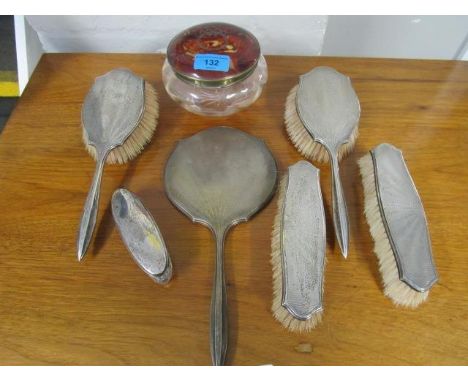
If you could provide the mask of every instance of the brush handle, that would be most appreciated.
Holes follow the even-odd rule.
[[[330,153],[330,159],[332,171],[332,197],[333,215],[333,219],[336,237],[343,256],[347,258],[348,253],[349,235],[348,220],[346,203],[341,183],[339,172],[338,159],[336,153]]]
[[[213,365],[220,366],[224,364],[227,350],[228,336],[227,307],[226,287],[225,286],[223,258],[224,242],[225,234],[215,233],[216,241],[216,259],[214,279],[214,283],[212,292],[211,307],[211,319],[210,326],[211,356]]]
[[[102,175],[104,166],[108,153],[108,151],[103,152],[97,151],[97,159],[96,168],[92,183],[85,203],[82,217],[80,223],[77,242],[77,256],[79,262],[84,258],[94,231],[99,203],[100,189]]]

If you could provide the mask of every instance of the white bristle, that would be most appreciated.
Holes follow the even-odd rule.
[[[286,101],[284,118],[287,132],[289,137],[300,153],[307,158],[321,163],[325,163],[329,161],[329,156],[327,151],[324,146],[319,143],[314,141],[304,126],[297,112],[296,105],[296,100],[298,85],[296,85],[289,93]],[[348,142],[342,145],[338,153],[338,158],[339,160],[350,152],[351,152],[355,144],[358,134],[358,126],[356,125]]]
[[[282,306],[282,290],[283,286],[282,271],[281,239],[282,223],[282,213],[288,179],[287,175],[282,177],[279,185],[277,209],[277,213],[275,217],[271,240],[271,263],[273,271],[273,293],[272,312],[274,317],[287,329],[294,332],[308,332],[321,322],[322,316],[322,312],[315,313],[306,321],[299,320],[293,317],[288,310]]]
[[[142,151],[145,146],[151,139],[156,129],[159,112],[159,108],[157,92],[153,86],[147,82],[145,82],[145,98],[143,115],[138,125],[122,145],[115,148],[110,152],[105,163],[112,164],[122,164],[133,159]],[[86,148],[90,155],[96,160],[96,152],[95,147],[89,144],[85,130],[83,128],[83,139]]]
[[[426,300],[429,292],[418,292],[399,279],[399,275],[396,260],[383,222],[377,197],[373,160],[370,153],[361,158],[358,162],[363,183],[365,202],[365,214],[367,222],[369,226],[371,235],[374,241],[374,250],[379,262],[379,267],[383,282],[384,294],[392,300],[397,305],[414,308]]]

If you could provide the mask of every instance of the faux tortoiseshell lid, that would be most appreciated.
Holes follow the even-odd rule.
[[[207,82],[222,83],[226,81],[233,82],[245,78],[255,69],[261,53],[258,41],[253,34],[242,28],[231,24],[215,22],[196,25],[183,31],[173,38],[169,44],[167,51],[167,60],[176,74],[183,79],[202,84]],[[227,72],[210,70],[202,70],[193,68],[196,54],[208,54],[227,55],[230,59],[229,69]]]

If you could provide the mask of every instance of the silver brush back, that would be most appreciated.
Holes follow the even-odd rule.
[[[371,150],[371,154],[374,168],[377,197],[381,215],[388,238],[396,260],[400,280],[418,292],[426,292],[437,282],[438,277],[433,260],[429,233],[424,209],[420,198],[405,162],[401,151],[389,144],[384,143]]]
[[[96,148],[97,152],[106,151],[123,144],[128,137],[137,126],[140,120],[144,110],[144,80],[136,75],[128,69],[116,69],[96,78],[92,87],[85,98],[81,113],[83,127],[87,135],[88,142]]]
[[[308,73],[301,75],[296,100],[297,111],[304,126],[312,136],[314,140],[321,143],[330,151],[337,152],[340,147],[350,139],[360,119],[360,103],[351,83],[350,78],[329,67],[316,67]]]
[[[280,238],[282,265],[283,285],[282,306],[289,311],[294,318],[305,321],[314,314],[323,310],[322,300],[323,282],[326,243],[324,210],[319,181],[319,170],[306,161],[300,161],[289,167],[285,196],[282,208]]]

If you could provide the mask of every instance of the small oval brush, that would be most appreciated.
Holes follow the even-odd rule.
[[[360,106],[358,98],[351,84],[350,78],[329,67],[318,67],[300,77],[299,85],[295,86],[290,92],[287,98],[284,117],[287,132],[291,140],[302,155],[309,159],[321,162],[330,162],[332,170],[332,194],[333,216],[336,237],[344,257],[347,258],[349,237],[348,219],[345,199],[341,184],[338,164],[339,160],[352,150],[358,134],[358,125],[360,114]]]
[[[98,209],[101,179],[105,163],[124,163],[136,157],[150,140],[156,128],[159,110],[156,90],[150,84],[127,69],[115,69],[96,79],[83,104],[82,113],[83,140],[88,151],[97,162],[95,173],[85,204],[79,228],[77,242],[77,255],[79,262],[84,258],[94,230]]]

